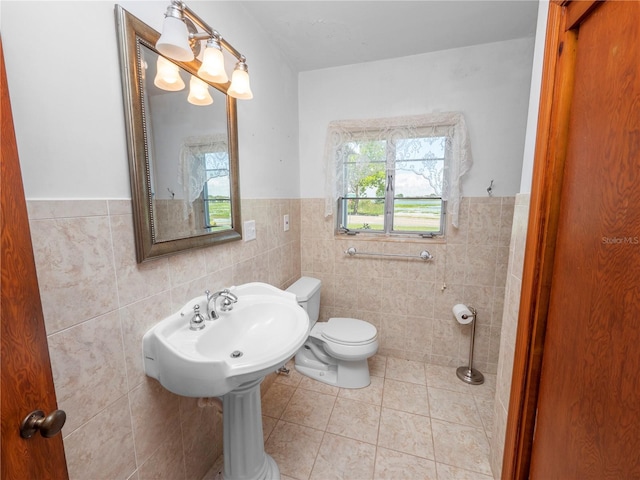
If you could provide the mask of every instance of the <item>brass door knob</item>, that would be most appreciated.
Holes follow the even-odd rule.
[[[56,410],[45,416],[44,412],[40,410],[37,410],[30,413],[22,422],[20,428],[21,437],[26,439],[30,438],[39,430],[41,435],[46,438],[51,438],[60,432],[66,420],[66,413],[62,410]]]

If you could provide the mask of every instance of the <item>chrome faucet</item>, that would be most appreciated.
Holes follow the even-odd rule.
[[[233,308],[233,303],[236,303],[238,301],[238,297],[232,293],[227,289],[225,289],[211,294],[209,290],[205,291],[207,298],[207,311],[211,320],[219,319],[219,314],[217,313],[216,304],[217,299],[221,297],[224,299],[220,308],[220,311],[225,312],[231,311]]]
[[[205,318],[200,314],[199,309],[199,305],[194,305],[193,309],[194,311],[194,315],[191,319],[190,324],[190,330],[202,330],[205,326]]]

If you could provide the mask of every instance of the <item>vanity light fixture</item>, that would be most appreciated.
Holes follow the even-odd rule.
[[[228,89],[227,94],[237,99],[252,99],[253,95],[250,88],[248,70],[245,57],[241,54],[218,33],[214,30],[181,0],[172,0],[166,11],[162,34],[156,44],[156,48],[161,54],[178,61],[187,62],[192,61],[200,52],[200,41],[207,40],[201,67],[197,74],[206,80],[218,83],[228,83],[228,78],[224,68],[224,59],[222,53],[222,47],[238,60],[232,76],[231,84]],[[198,25],[204,32],[198,32],[194,24]]]

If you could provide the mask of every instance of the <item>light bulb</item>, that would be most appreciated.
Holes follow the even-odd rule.
[[[251,91],[247,64],[241,61],[237,63],[232,76],[231,84],[227,92],[228,95],[238,99],[252,99],[253,95]]]
[[[159,56],[156,64],[157,68],[157,72],[154,81],[154,85],[164,90],[171,91],[178,91],[185,88],[185,84],[179,73],[179,67],[162,56]]]
[[[192,76],[190,80],[190,89],[188,97],[188,102],[198,106],[202,106],[209,105],[213,103],[213,99],[209,92],[209,85],[202,80],[194,76]]]
[[[224,66],[224,59],[218,39],[212,38],[207,43],[207,45],[204,51],[202,63],[198,73],[200,77],[215,83],[228,83],[228,78]]]

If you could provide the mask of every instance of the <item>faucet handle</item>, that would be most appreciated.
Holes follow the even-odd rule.
[[[193,308],[194,312],[194,316],[192,318],[190,322],[190,329],[193,330],[199,330],[203,329],[205,326],[204,320],[205,321],[204,317],[200,314],[199,310],[200,306],[196,304]]]
[[[210,290],[206,289],[204,293],[205,293],[207,300],[208,302],[209,298],[210,300],[211,294]]]
[[[228,289],[224,289],[222,292],[227,300],[229,300],[235,303],[238,301],[238,297]]]

